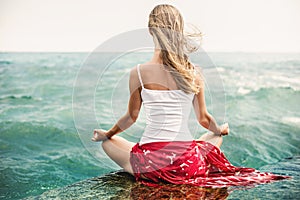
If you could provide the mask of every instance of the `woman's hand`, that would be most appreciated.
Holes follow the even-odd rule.
[[[229,133],[229,127],[228,123],[226,123],[222,125],[221,124],[220,129],[221,135],[228,135]]]
[[[93,139],[92,137],[92,141],[96,142],[101,141],[107,140],[108,139],[107,134],[106,136],[107,131],[100,129],[95,129],[93,135],[94,133]]]

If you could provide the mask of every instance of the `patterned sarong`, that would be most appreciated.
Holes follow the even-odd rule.
[[[289,178],[288,176],[277,175],[266,172],[260,172],[252,168],[238,167],[233,166],[227,159],[220,149],[210,143],[203,141],[197,141],[185,142],[175,141],[173,142],[159,142],[149,143],[142,145],[137,144],[132,148],[130,160],[136,179],[149,186],[158,186],[159,183],[186,184],[198,186],[209,187],[247,186],[271,182],[277,180]]]

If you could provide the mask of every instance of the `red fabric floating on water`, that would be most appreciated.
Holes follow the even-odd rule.
[[[202,141],[183,142],[177,141],[172,142],[157,142],[140,145],[138,143],[132,148],[130,160],[136,179],[149,186],[158,186],[158,184],[163,182],[175,184],[186,184],[205,187],[217,187],[240,186],[246,186],[271,182],[277,180],[291,178],[288,176],[283,176],[265,172],[260,172],[252,168],[238,167],[233,166],[227,159],[220,149],[210,143]]]

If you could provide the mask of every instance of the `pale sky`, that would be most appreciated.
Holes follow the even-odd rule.
[[[207,51],[235,51],[258,52],[300,52],[300,0],[175,0],[71,0],[0,0],[0,51],[67,51],[71,52],[86,51],[91,52],[102,43],[112,37],[124,32],[147,27],[148,15],[155,5],[163,3],[172,4],[180,10],[186,22],[197,26],[205,35],[203,39],[203,49]]]

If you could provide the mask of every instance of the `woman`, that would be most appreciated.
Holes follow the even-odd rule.
[[[139,64],[131,70],[129,82],[130,96],[127,113],[108,131],[95,129],[92,141],[103,141],[102,146],[107,155],[126,171],[144,183],[150,185],[165,182],[177,184],[189,184],[201,186],[209,186],[220,187],[234,185],[247,185],[251,183],[263,183],[272,180],[286,178],[268,173],[261,173],[251,168],[242,168],[231,165],[219,148],[222,143],[222,136],[229,134],[229,124],[219,126],[214,119],[208,112],[206,108],[204,93],[204,84],[200,74],[189,60],[187,54],[195,49],[183,34],[183,18],[177,9],[170,5],[157,5],[150,14],[148,26],[155,45],[154,57],[148,62],[143,64]],[[142,103],[146,112],[147,125],[140,142],[136,144],[116,135],[131,126],[137,120]],[[210,131],[199,139],[194,141],[188,129],[188,117],[193,106],[198,120],[202,126]]]

